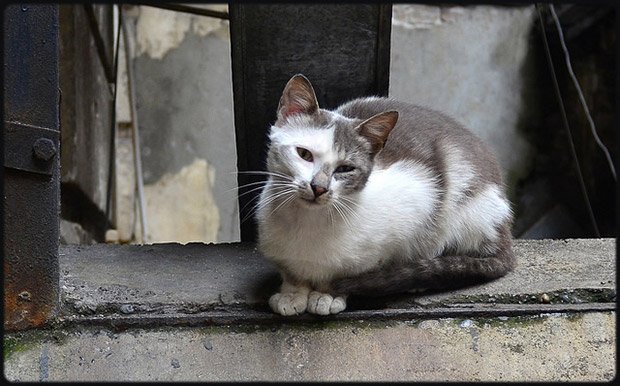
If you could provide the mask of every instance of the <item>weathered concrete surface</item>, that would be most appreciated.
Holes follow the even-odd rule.
[[[498,318],[482,320],[448,319],[386,323],[359,321],[334,324],[317,323],[310,326],[283,326],[268,328],[251,327],[242,329],[229,327],[141,329],[118,332],[93,328],[83,328],[66,331],[29,333],[11,336],[10,356],[5,358],[5,377],[11,381],[328,381],[611,381],[615,376],[615,313],[588,313],[571,316],[558,314],[524,318]]]
[[[279,277],[275,268],[264,259],[251,244],[205,244],[191,243],[186,245],[172,244],[107,246],[103,245],[81,246],[62,246],[60,252],[61,283],[63,302],[68,311],[84,315],[120,313],[123,306],[133,309],[132,313],[173,312],[189,313],[225,307],[264,309],[267,297],[278,287]],[[519,266],[512,273],[491,283],[448,292],[402,296],[374,302],[373,308],[401,308],[456,303],[539,303],[539,296],[547,292],[551,303],[579,303],[595,301],[609,301],[615,297],[615,239],[572,239],[568,240],[516,240],[514,247]],[[360,303],[359,308],[369,307]],[[351,305],[355,308],[354,298]]]
[[[517,270],[496,282],[451,292],[401,297],[373,303],[360,303],[339,315],[326,317],[307,315],[289,318],[273,315],[263,303],[279,282],[275,269],[250,245],[171,244],[136,246],[62,246],[60,253],[63,313],[49,329],[6,335],[4,376],[11,381],[245,381],[331,381],[373,380],[378,381],[611,381],[615,376],[615,239],[577,239],[571,240],[515,241],[515,251],[520,261]],[[543,292],[549,295],[548,304],[540,304]],[[555,312],[553,307],[565,307],[565,313]]]

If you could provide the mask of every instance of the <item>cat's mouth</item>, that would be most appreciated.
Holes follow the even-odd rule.
[[[302,201],[310,205],[319,205],[319,203],[316,198],[307,198],[302,196],[300,197]]]
[[[309,207],[317,207],[326,205],[329,201],[330,200],[326,197],[321,197],[313,198],[315,197],[310,198],[302,196],[300,196],[301,202],[305,205]]]

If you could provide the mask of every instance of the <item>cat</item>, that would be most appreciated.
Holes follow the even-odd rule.
[[[515,267],[511,233],[512,213],[496,158],[483,142],[458,123],[440,112],[382,97],[368,97],[351,100],[332,111],[320,108],[312,85],[304,75],[298,73],[287,82],[279,103],[276,122],[270,128],[266,167],[267,180],[260,194],[256,212],[259,251],[278,267],[282,277],[281,288],[268,299],[271,309],[282,316],[307,312],[322,315],[334,314],[346,310],[348,295],[385,295],[424,289],[449,289],[492,280],[505,275]]]

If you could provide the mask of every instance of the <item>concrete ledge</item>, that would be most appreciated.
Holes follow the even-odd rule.
[[[232,245],[74,246],[61,248],[63,313],[57,322],[46,329],[7,334],[4,338],[4,376],[11,381],[471,381],[611,381],[616,377],[615,290],[615,239],[597,240],[517,241],[515,249],[520,261],[517,271],[495,282],[450,292],[368,301],[360,298],[351,310],[327,318],[310,315],[287,318],[270,313],[264,301],[278,284],[277,274],[250,245]],[[541,303],[541,294],[546,293],[550,302]]]
[[[395,323],[360,321],[343,322],[335,324],[315,323],[311,325],[284,325],[277,327],[172,327],[121,332],[91,327],[65,330],[23,338],[15,344],[18,348],[5,361],[5,377],[12,381],[357,381],[551,381],[611,381],[615,376],[615,312],[569,315],[557,314],[528,317],[477,319],[452,318],[408,321]]]
[[[249,322],[271,322],[316,319],[312,315],[284,318],[272,314],[266,304],[267,297],[276,290],[279,283],[277,271],[249,244],[159,244],[146,246],[124,245],[63,246],[60,251],[61,280],[63,311],[59,321],[103,323],[107,320],[118,325],[177,324],[189,325]],[[465,314],[507,315],[530,314],[538,312],[571,312],[613,309],[615,300],[615,239],[575,239],[571,240],[516,240],[514,249],[519,261],[516,271],[496,281],[455,291],[374,299],[351,298],[349,310],[342,314],[328,317],[334,320],[370,317],[390,317],[424,315],[431,317],[446,317]],[[542,302],[542,294],[547,294],[548,301]]]

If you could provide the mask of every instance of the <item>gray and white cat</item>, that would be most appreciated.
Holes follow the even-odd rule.
[[[451,288],[495,279],[508,273],[515,265],[511,239],[512,212],[505,194],[497,161],[484,143],[455,121],[439,112],[385,98],[370,97],[353,100],[332,111],[319,108],[313,88],[307,78],[300,74],[291,78],[285,87],[277,112],[277,120],[270,130],[267,163],[268,179],[260,195],[257,212],[259,250],[279,267],[283,281],[280,289],[268,302],[274,312],[285,315],[307,312],[324,315],[338,313],[345,309],[348,294],[383,295],[417,289]]]

